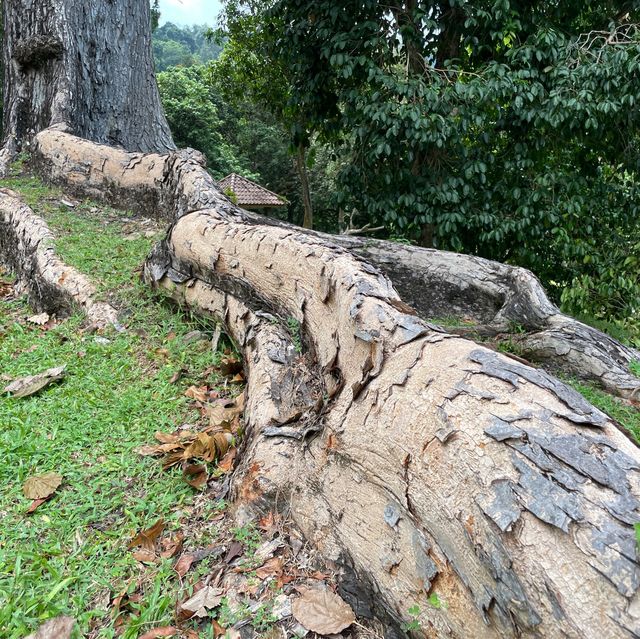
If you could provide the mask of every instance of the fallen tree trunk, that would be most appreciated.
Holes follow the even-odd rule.
[[[309,540],[343,569],[342,593],[361,614],[384,612],[397,623],[408,618],[407,609],[416,603],[425,634],[440,637],[631,637],[640,635],[640,575],[633,524],[640,519],[640,452],[606,417],[555,378],[436,328],[416,317],[381,272],[333,241],[291,228],[264,224],[233,206],[214,188],[204,169],[187,154],[135,156],[49,131],[38,136],[37,162],[49,175],[93,196],[150,202],[166,213],[173,206],[173,221],[165,241],[157,246],[144,268],[147,281],[197,311],[220,318],[244,351],[248,383],[246,451],[234,478],[233,493],[241,513],[277,508],[287,511]]]
[[[45,221],[39,217],[21,200],[17,194],[7,189],[0,189],[0,262],[9,268],[18,278],[17,289],[26,291],[30,303],[38,310],[62,317],[71,313],[75,307],[81,308],[92,322],[99,326],[113,325],[118,326],[116,310],[106,303],[94,300],[96,291],[93,285],[85,276],[66,264],[56,255],[53,236]]]
[[[513,336],[526,356],[578,377],[597,382],[609,391],[626,398],[640,395],[640,379],[631,373],[628,365],[635,360],[640,361],[640,353],[597,330],[562,314],[548,298],[538,280],[527,270],[475,257],[376,240],[344,236],[334,236],[306,231],[309,236],[343,247],[379,268],[392,282],[404,301],[414,308],[422,318],[465,317],[496,332],[509,332],[511,325],[517,324],[527,332]],[[37,135],[34,158],[41,173],[49,179],[96,198],[106,199],[111,203],[172,220],[194,210],[215,207],[249,224],[267,224],[298,232],[294,227],[235,208],[217,189],[211,176],[204,170],[202,156],[191,149],[166,155],[129,154],[115,149],[109,150],[70,136],[54,128]]]

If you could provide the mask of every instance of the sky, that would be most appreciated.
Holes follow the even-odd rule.
[[[160,0],[159,4],[161,13],[160,24],[167,22],[172,22],[179,25],[206,24],[210,26],[215,26],[217,16],[222,7],[222,3],[218,0]]]

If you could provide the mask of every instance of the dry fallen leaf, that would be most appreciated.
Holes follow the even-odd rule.
[[[155,552],[156,551],[145,549],[144,548],[139,550],[132,553],[134,559],[142,563],[151,564],[157,562],[157,556]]]
[[[65,367],[63,366],[49,369],[39,374],[18,379],[12,382],[4,388],[4,392],[10,393],[15,398],[21,398],[30,396],[36,393],[52,383],[63,378]]]
[[[235,375],[239,373],[243,370],[243,365],[242,361],[234,357],[230,356],[226,356],[221,359],[218,367],[221,373],[226,376],[231,376]]]
[[[273,557],[267,561],[266,561],[264,565],[255,570],[256,578],[263,580],[272,577],[277,577],[281,575],[283,570],[283,561],[282,557]]]
[[[350,606],[340,597],[327,588],[319,588],[299,587],[300,596],[292,602],[292,612],[295,619],[303,625],[306,629],[321,635],[337,634],[355,622],[355,616]]]
[[[23,489],[23,493],[28,499],[37,500],[46,499],[54,493],[60,485],[63,479],[61,475],[57,473],[51,472],[41,475],[31,477],[24,482]]]
[[[206,465],[202,464],[187,464],[183,470],[183,476],[186,482],[193,487],[199,490],[205,487],[208,479],[208,474]]]
[[[24,639],[70,639],[75,622],[73,618],[66,616],[61,616],[49,620],[39,627],[35,633],[29,635]]]
[[[159,627],[148,631],[138,637],[138,639],[157,639],[163,637],[172,637],[178,634],[179,632],[178,628],[171,626],[166,626],[162,627]]]
[[[173,558],[182,548],[184,540],[184,533],[178,532],[172,538],[161,540],[162,551],[160,554],[163,559]]]
[[[189,612],[194,616],[200,618],[209,616],[209,610],[216,608],[222,601],[224,590],[210,586],[205,586],[192,597],[188,600],[181,604],[181,610]]]
[[[224,473],[229,473],[233,469],[235,458],[238,450],[234,447],[228,450],[222,459],[221,458],[216,467],[220,471]]]
[[[35,499],[31,504],[28,509],[27,508],[26,514],[31,514],[44,503],[49,500],[47,499]]]
[[[50,319],[49,313],[44,312],[27,318],[27,322],[41,326],[46,324]]]
[[[179,558],[175,564],[174,569],[181,578],[186,575],[195,559],[192,553],[183,553]]]
[[[191,399],[202,402],[207,402],[209,395],[209,390],[207,386],[195,387],[197,386],[190,386],[184,393],[185,396]]]
[[[150,528],[139,533],[132,539],[128,546],[129,549],[139,546],[148,551],[155,551],[155,542],[156,540],[164,530],[165,526],[164,520],[161,518]]]

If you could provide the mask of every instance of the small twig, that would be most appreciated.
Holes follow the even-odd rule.
[[[378,231],[386,229],[384,226],[371,227],[370,224],[366,224],[366,225],[358,229],[354,229],[350,228],[345,230],[340,234],[349,236],[354,235],[358,235],[366,233],[372,233]]]

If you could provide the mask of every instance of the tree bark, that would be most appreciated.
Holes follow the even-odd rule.
[[[4,147],[0,157],[0,170],[6,170],[7,163],[40,131],[54,124],[65,125],[68,131],[83,138],[136,151],[164,151],[175,148],[160,102],[151,54],[149,1],[145,0],[123,0],[116,2],[86,2],[82,0],[3,0],[4,33]]]
[[[94,300],[96,289],[83,274],[63,263],[56,255],[53,236],[45,222],[39,217],[19,198],[18,194],[6,189],[0,189],[0,262],[9,267],[18,278],[17,288],[26,292],[30,302],[37,310],[61,317],[70,314],[75,307],[82,308],[90,320],[98,326],[112,325],[119,328],[116,310],[108,304]]]
[[[383,615],[396,630],[416,603],[425,635],[437,637],[632,637],[640,634],[640,575],[633,524],[640,519],[640,451],[600,412],[555,378],[434,327],[415,316],[382,273],[351,251],[321,236],[282,225],[269,225],[232,205],[215,188],[209,175],[188,153],[140,156],[82,141],[56,130],[38,135],[36,154],[40,168],[90,195],[145,200],[142,195],[154,191],[156,206],[174,218],[165,241],[158,245],[144,267],[146,281],[198,312],[219,318],[244,352],[248,383],[246,452],[234,476],[233,493],[241,518],[272,508],[285,509],[311,542],[342,569],[341,592],[361,615]],[[497,283],[481,282],[496,293],[492,303],[477,301],[479,315],[508,317],[507,297],[517,306],[518,295],[500,294]],[[287,328],[292,317],[301,328],[305,351],[300,355]],[[536,293],[535,281],[526,283],[527,296]],[[442,605],[432,607],[434,593]]]
[[[296,161],[297,169],[300,180],[304,211],[303,228],[312,229],[313,227],[313,211],[309,184],[308,173],[306,163],[306,147],[302,144],[298,146]]]
[[[509,333],[515,324],[526,331],[513,336],[528,357],[574,376],[596,382],[611,392],[627,398],[640,395],[640,381],[628,368],[632,361],[640,361],[640,353],[603,333],[562,314],[548,298],[538,280],[526,269],[505,265],[476,257],[382,241],[342,235],[332,236],[308,230],[310,236],[344,248],[379,268],[391,281],[402,297],[423,319],[434,322],[441,318],[454,317],[470,319],[482,329],[494,333]],[[37,137],[34,160],[44,176],[75,191],[97,198],[107,198],[110,203],[172,220],[190,211],[214,207],[229,211],[229,202],[216,188],[213,180],[198,164],[198,154],[188,150],[163,156],[117,153],[107,154],[104,149],[54,130],[48,130]],[[249,223],[275,226],[299,232],[299,228],[235,208],[235,214]],[[119,173],[123,165],[136,170],[134,179],[130,170],[124,187]]]

